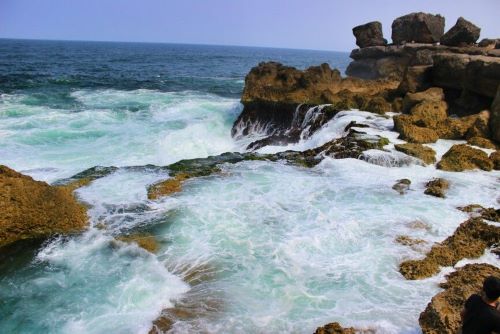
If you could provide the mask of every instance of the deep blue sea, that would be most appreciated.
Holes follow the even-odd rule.
[[[156,200],[147,199],[147,187],[170,176],[149,168],[120,169],[75,191],[76,197],[88,206],[89,229],[80,234],[56,237],[41,244],[19,249],[14,257],[0,253],[0,333],[83,333],[147,333],[164,308],[180,316],[169,333],[313,333],[317,327],[333,321],[382,334],[419,334],[418,316],[435,293],[444,274],[421,281],[407,281],[398,273],[398,265],[403,259],[420,257],[429,246],[451,234],[467,216],[455,207],[476,202],[486,207],[497,206],[499,172],[476,171],[460,173],[437,171],[434,166],[424,167],[391,148],[392,143],[400,143],[391,118],[356,110],[342,111],[316,133],[291,147],[266,147],[262,150],[308,149],[344,135],[345,126],[352,121],[371,125],[367,130],[391,139],[386,151],[367,152],[367,160],[325,158],[321,164],[310,169],[279,162],[251,161],[221,166],[221,173],[184,181],[181,192]],[[349,62],[348,53],[245,47],[131,43],[0,40],[0,163],[50,184],[94,166],[123,166],[166,165],[184,159],[205,157],[232,151],[244,151],[249,141],[231,137],[231,128],[242,108],[239,102],[246,73],[260,62],[271,60],[302,68],[326,62],[344,72]],[[444,177],[452,184],[446,199],[423,195],[425,183],[435,176]],[[154,254],[115,238],[136,234],[156,240],[160,249]],[[426,240],[421,248],[409,248],[394,241],[400,234]],[[403,197],[391,187],[400,178],[411,178],[411,191]],[[439,157],[452,145],[453,141],[441,141],[432,145]],[[498,264],[497,258],[487,252],[481,260]]]

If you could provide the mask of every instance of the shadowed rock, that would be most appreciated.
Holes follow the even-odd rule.
[[[455,25],[447,32],[441,37],[440,42],[442,45],[453,46],[460,46],[472,44],[476,42],[479,38],[481,29],[470,22],[466,20],[462,17],[459,17]]]
[[[444,32],[445,18],[439,15],[434,15],[420,12],[418,13],[413,13],[400,17],[393,21],[392,26],[392,39],[394,44],[402,44],[405,42],[428,43],[435,43],[439,41]]]
[[[448,281],[439,285],[445,290],[435,295],[427,306],[424,312],[420,314],[419,321],[423,334],[458,334],[461,327],[461,320],[460,313],[463,308],[465,302],[472,294],[481,292],[484,279],[490,276],[500,277],[500,269],[488,264],[469,264],[446,276]]]
[[[491,153],[489,157],[493,164],[493,168],[496,170],[500,170],[500,150],[499,152],[498,150],[492,153]]]
[[[496,96],[491,106],[491,115],[489,123],[489,126],[491,131],[491,135],[492,139],[500,143],[500,85],[498,85],[498,90],[497,88]]]
[[[135,243],[140,247],[151,253],[155,253],[159,250],[159,246],[154,236],[149,234],[144,233],[141,233],[137,234],[125,235],[116,237],[117,240],[127,243]]]
[[[356,38],[356,44],[361,48],[372,46],[377,46],[386,45],[388,41],[383,38],[382,25],[379,21],[370,22],[362,25],[357,26],[352,29],[353,33]]]
[[[481,137],[475,136],[477,137],[472,137],[467,139],[467,143],[470,145],[472,145],[488,149],[495,149],[497,148],[495,144],[491,140]]]
[[[412,108],[418,104],[425,101],[430,102],[439,102],[444,101],[445,97],[444,93],[442,88],[437,87],[433,87],[424,91],[413,93],[407,93],[403,100],[403,113],[409,113]]]

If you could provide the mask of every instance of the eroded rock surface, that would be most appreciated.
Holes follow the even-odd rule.
[[[421,12],[405,15],[394,20],[392,24],[392,41],[396,44],[403,44],[404,42],[433,43],[439,42],[444,32],[445,18],[439,15],[434,15]]]
[[[485,152],[479,149],[473,148],[465,144],[460,144],[458,145],[453,145],[443,156],[441,160],[437,165],[437,168],[442,170],[458,172],[466,170],[479,169],[490,171],[493,167],[493,163]]]
[[[447,190],[449,189],[449,182],[446,180],[442,178],[437,178],[430,181],[426,184],[426,190],[423,192],[427,195],[429,195],[437,197],[444,198]]]
[[[345,328],[341,326],[338,322],[333,322],[335,323],[330,323],[322,327],[318,327],[315,332],[314,334],[355,334],[355,329],[351,327],[349,328]]]
[[[377,46],[386,45],[388,41],[383,38],[382,25],[379,21],[370,22],[362,25],[357,26],[352,29],[353,33],[356,38],[356,44],[361,48],[372,46]]]
[[[426,164],[432,164],[436,162],[436,152],[431,148],[424,146],[420,144],[410,143],[404,144],[396,144],[395,149],[406,154],[417,158],[422,160]]]
[[[472,23],[466,20],[462,17],[459,17],[455,25],[447,32],[441,37],[440,42],[443,45],[454,46],[458,46],[469,45],[474,43],[479,39],[481,29]]]

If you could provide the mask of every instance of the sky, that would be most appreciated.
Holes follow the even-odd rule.
[[[390,40],[391,24],[395,18],[411,12],[422,11],[445,16],[447,31],[461,15],[482,28],[481,37],[500,37],[500,0],[288,0],[0,0],[0,38],[111,41],[161,42],[178,43],[257,46],[326,50],[348,51],[356,47],[352,31],[353,26],[376,20],[382,23],[385,37]]]

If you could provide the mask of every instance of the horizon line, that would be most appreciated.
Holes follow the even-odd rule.
[[[199,43],[177,42],[166,42],[144,41],[129,41],[107,40],[97,40],[75,39],[62,39],[40,38],[29,38],[7,37],[0,37],[0,40],[11,40],[34,41],[64,42],[84,42],[107,43],[126,43],[135,44],[159,44],[180,45],[203,46],[230,47],[254,48],[287,50],[308,51],[329,52],[348,53],[352,50],[346,51],[319,49],[298,48],[290,47],[278,47],[268,46],[246,45],[225,44]]]

